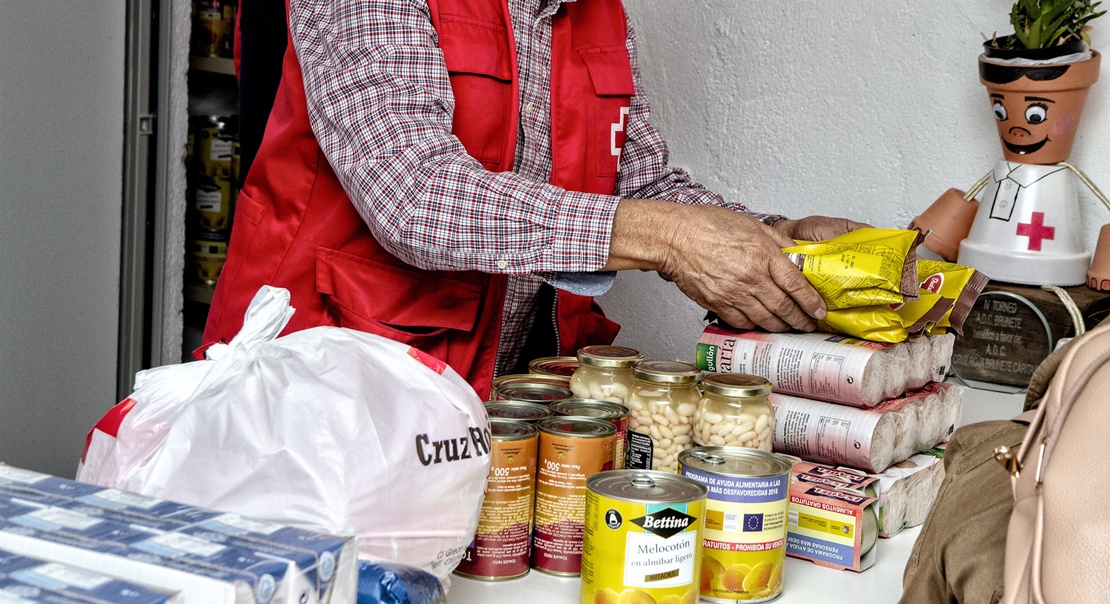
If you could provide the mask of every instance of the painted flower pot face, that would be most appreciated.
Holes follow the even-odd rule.
[[[1052,164],[1067,160],[1070,154],[1089,88],[1098,78],[1101,54],[1091,50],[1092,57],[1087,60],[1070,63],[1031,65],[1004,64],[995,62],[983,55],[979,57],[980,80],[987,88],[1006,160],[1030,164]]]

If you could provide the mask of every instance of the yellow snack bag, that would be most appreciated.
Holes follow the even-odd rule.
[[[951,263],[919,259],[917,264],[920,283],[918,300],[897,304],[830,310],[826,318],[818,323],[819,328],[872,341],[897,343],[903,341],[911,334],[943,328],[950,328],[962,334],[962,325],[987,281],[987,276],[973,268]]]
[[[798,245],[782,249],[824,299],[829,310],[884,304],[895,304],[914,299],[918,292],[916,248],[924,238],[923,234],[914,230],[862,228],[822,242],[798,242]]]

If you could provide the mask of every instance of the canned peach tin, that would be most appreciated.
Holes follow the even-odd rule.
[[[578,575],[580,571],[585,512],[585,499],[587,479],[597,473],[612,469],[613,452],[616,428],[607,421],[582,417],[552,417],[539,422],[539,458],[537,472],[532,562],[533,568],[556,575]]]
[[[551,403],[549,407],[553,412],[563,416],[578,416],[591,417],[611,422],[617,429],[614,448],[613,469],[623,469],[625,465],[627,434],[629,423],[629,409],[621,404],[607,401],[591,399],[570,399]]]
[[[538,431],[534,425],[514,420],[490,418],[492,442],[490,471],[475,537],[454,572],[459,575],[486,580],[502,580],[523,576],[529,572],[531,535],[534,493],[538,446]]]
[[[702,599],[717,602],[763,602],[776,598],[782,592],[791,462],[781,455],[756,449],[727,446],[694,447],[680,453],[681,474],[707,486],[708,495],[700,585]]]
[[[699,580],[706,506],[707,488],[697,481],[670,473],[646,470],[616,470],[595,475],[587,481],[585,534],[582,561],[580,604],[696,604],[699,597]]]

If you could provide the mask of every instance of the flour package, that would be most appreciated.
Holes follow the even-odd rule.
[[[340,535],[356,535],[361,558],[402,563],[427,570],[443,581],[457,565],[475,531],[489,467],[490,433],[482,401],[462,378],[443,363],[401,343],[370,334],[337,327],[318,327],[277,337],[293,313],[286,290],[264,287],[249,307],[243,329],[229,344],[212,346],[206,360],[139,372],[133,394],[110,411],[90,433],[77,480],[277,523]]]

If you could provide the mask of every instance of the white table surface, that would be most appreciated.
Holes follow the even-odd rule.
[[[828,569],[803,560],[787,557],[784,572],[784,590],[776,604],[891,603],[897,602],[901,595],[902,572],[921,527],[905,529],[893,538],[878,540],[876,565],[861,573]],[[495,582],[480,581],[453,575],[447,598],[449,604],[518,604],[522,603],[569,604],[579,603],[580,580],[576,577],[570,578],[552,576],[534,570],[522,578]],[[1020,413],[1025,392],[998,392],[965,386],[962,425],[985,420],[1010,418]]]

